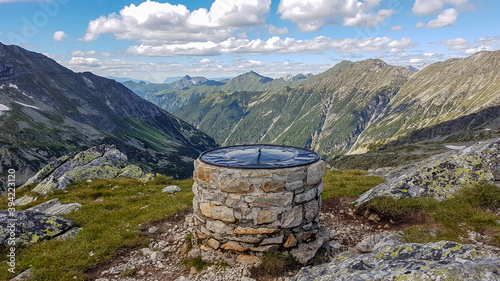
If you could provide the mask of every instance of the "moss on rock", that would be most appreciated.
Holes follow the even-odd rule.
[[[388,181],[362,194],[356,203],[361,204],[366,202],[376,197],[389,196],[394,198],[417,197],[429,197],[441,200],[451,198],[460,189],[475,183],[485,182],[492,183],[500,179],[500,165],[497,163],[500,156],[500,151],[499,147],[500,139],[496,139],[485,142],[476,144],[458,151],[454,151],[434,156],[417,164],[394,170],[385,176]]]
[[[109,165],[104,164],[99,166],[85,167],[79,167],[67,173],[66,172],[66,176],[71,178],[73,182],[77,182],[89,179],[101,178],[102,179],[110,179],[116,177],[120,171],[120,169],[116,167]]]
[[[333,258],[332,263],[311,267],[303,267],[292,281],[353,280],[484,280],[500,280],[499,268],[500,264],[500,257],[489,251],[471,245],[445,241],[440,242],[424,244],[412,243],[380,248],[371,253],[354,256],[346,256],[342,253]]]
[[[35,211],[17,211],[16,216],[15,229],[8,228],[10,224],[8,215],[8,211],[0,210],[0,244],[4,244],[8,243],[8,239],[11,231],[13,230],[16,243],[33,243],[46,240],[49,240],[67,231],[76,225],[75,221],[58,216],[50,215]]]
[[[121,169],[118,176],[123,176],[132,178],[137,179],[141,179],[144,174],[143,170],[138,166],[134,165],[129,165],[122,169]]]

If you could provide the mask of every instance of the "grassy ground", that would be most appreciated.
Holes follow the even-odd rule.
[[[192,206],[193,195],[191,191],[193,180],[171,180],[164,177],[160,177],[146,184],[133,179],[124,178],[112,180],[95,180],[91,183],[86,182],[70,185],[67,190],[54,192],[43,198],[44,201],[58,197],[62,203],[70,203],[77,202],[84,205],[79,211],[64,216],[73,220],[83,229],[75,239],[70,241],[44,241],[25,248],[16,248],[16,274],[33,266],[36,280],[83,280],[87,278],[85,272],[90,269],[114,256],[126,247],[140,244],[145,240],[140,231],[147,223],[165,219],[172,215]],[[182,191],[173,196],[161,192],[161,189],[170,184],[178,185]],[[12,277],[5,262],[0,262],[0,280],[7,280]],[[0,201],[0,209],[6,209],[7,205],[6,196],[1,196]],[[30,191],[18,189],[16,197],[19,198]],[[95,200],[102,197],[102,202]],[[2,257],[6,257],[2,251]]]
[[[448,240],[460,242],[470,242],[468,232],[472,231],[484,235],[483,242],[495,245],[500,246],[500,201],[500,187],[489,184],[476,184],[476,185],[463,188],[453,198],[442,201],[437,201],[430,198],[397,199],[389,198],[376,198],[366,203],[367,205],[360,207],[376,213],[387,218],[395,218],[408,217],[418,215],[423,217],[424,224],[414,225],[404,229],[404,236],[406,241],[423,243],[444,240]]]
[[[471,231],[483,235],[482,242],[494,245],[500,246],[500,187],[489,184],[479,184],[462,189],[454,198],[439,202],[430,198],[397,199],[389,198],[377,198],[360,207],[357,212],[362,213],[366,210],[378,214],[387,220],[394,219],[402,222],[406,225],[403,230],[405,241],[410,242],[424,243],[445,240],[455,241],[464,243],[471,242],[467,234]],[[324,190],[322,194],[322,199],[358,196],[384,181],[381,177],[373,176],[368,176],[366,172],[357,170],[337,170],[333,171],[327,170],[324,177]],[[419,222],[413,220],[418,216]]]
[[[16,272],[18,273],[30,267],[34,268],[35,280],[87,280],[86,272],[104,262],[119,254],[127,248],[149,242],[140,230],[146,228],[148,223],[166,219],[174,214],[191,207],[193,195],[191,191],[192,180],[178,181],[160,177],[151,182],[143,183],[132,179],[124,178],[112,180],[95,180],[91,183],[84,182],[71,185],[64,191],[57,191],[48,195],[36,204],[54,198],[59,198],[62,203],[80,202],[84,206],[78,211],[64,216],[73,220],[83,229],[75,239],[70,241],[44,241],[25,248],[19,247],[16,251]],[[410,218],[416,214],[425,217],[424,224],[414,224],[404,229],[406,240],[410,242],[423,242],[436,241],[444,239],[463,242],[467,229],[483,233],[492,239],[493,243],[500,244],[500,227],[497,222],[500,218],[497,214],[500,207],[500,188],[493,185],[479,185],[466,189],[453,199],[440,202],[430,199],[408,199],[398,200],[386,198],[377,199],[362,207],[379,214],[384,218]],[[365,171],[351,170],[327,170],[323,178],[324,184],[323,199],[357,196],[383,182],[381,177],[367,175]],[[160,192],[162,188],[170,184],[177,184],[183,190],[174,196]],[[0,262],[0,280],[6,280],[12,277],[5,262]],[[0,196],[0,209],[7,209],[7,196]],[[30,194],[28,188],[18,189],[16,196],[18,198],[25,194]],[[5,258],[5,250],[0,253]],[[27,205],[19,210],[31,207]]]
[[[322,195],[322,199],[358,196],[366,191],[384,182],[384,178],[377,176],[368,176],[367,172],[358,170],[329,170],[327,169],[323,178],[324,183],[324,187]]]

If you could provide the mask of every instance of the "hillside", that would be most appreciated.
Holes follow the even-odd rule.
[[[391,99],[414,73],[405,68],[391,66],[380,60],[367,60],[360,62],[343,61],[324,73],[309,78],[301,85],[294,87],[286,86],[278,91],[213,93],[195,100],[176,113],[178,117],[189,122],[199,129],[214,137],[219,144],[226,145],[241,143],[282,143],[304,147],[310,147],[323,154],[330,155],[346,151],[355,144],[356,138],[372,120],[379,116]]]
[[[279,90],[260,92],[227,91],[209,94],[190,103],[174,114],[215,138],[218,143],[225,145],[244,143],[281,143],[311,148],[327,156],[362,153],[373,150],[399,138],[401,143],[413,138],[413,142],[439,138],[443,140],[448,136],[454,136],[450,141],[465,142],[495,135],[498,127],[494,107],[500,106],[500,82],[497,78],[500,72],[500,51],[490,52],[481,52],[463,59],[453,59],[432,64],[417,73],[402,67],[391,66],[379,60],[368,60],[357,62],[344,61],[325,72],[308,78],[296,86],[285,86]]]
[[[220,92],[245,91],[262,91],[277,90],[289,85],[296,85],[305,80],[308,76],[300,74],[295,76],[286,76],[281,78],[275,79],[257,74],[256,72],[250,71],[250,72],[242,74],[228,81],[219,81],[209,80],[203,77],[191,77],[187,75],[181,79],[167,84],[153,84],[137,83],[129,81],[123,84],[142,97],[171,113],[175,112],[195,99],[203,96],[209,93]]]
[[[132,163],[136,163],[147,169],[178,177],[188,177],[192,170],[192,160],[196,158],[200,152],[216,145],[212,139],[186,123],[141,98],[122,85],[112,80],[100,77],[88,72],[82,73],[75,73],[43,55],[29,51],[13,45],[0,44],[0,123],[2,127],[0,157],[3,171],[13,167],[17,172],[17,179],[19,183],[31,176],[50,160],[72,151],[81,150],[102,143],[115,144],[118,148],[126,153]]]
[[[360,136],[357,144],[350,152],[366,152],[366,144],[382,139],[395,139],[408,134],[413,131],[462,117],[470,114],[477,113],[487,108],[500,105],[500,51],[493,52],[480,52],[463,59],[452,59],[442,62],[435,63],[416,73],[403,87],[387,106],[387,110],[369,126]],[[461,124],[456,124],[459,129]],[[463,129],[467,128],[464,123]]]

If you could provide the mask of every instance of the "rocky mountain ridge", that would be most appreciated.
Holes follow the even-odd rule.
[[[151,102],[172,113],[177,111],[184,106],[196,98],[201,97],[207,94],[217,92],[246,91],[261,91],[276,90],[288,85],[296,85],[312,75],[303,75],[287,76],[275,79],[263,76],[253,71],[251,71],[227,80],[219,81],[210,80],[204,77],[191,77],[187,75],[181,79],[167,84],[143,84],[130,81],[122,83],[127,87],[142,97]]]
[[[235,91],[208,94],[193,101],[174,114],[212,136],[222,145],[246,143],[270,143],[295,145],[313,149],[328,157],[340,154],[350,154],[363,153],[395,140],[409,136],[412,132],[434,126],[433,136],[420,134],[420,138],[434,138],[450,134],[460,134],[467,131],[476,132],[487,124],[480,124],[483,119],[493,125],[497,123],[487,109],[500,105],[500,82],[497,78],[500,72],[500,51],[478,53],[464,59],[453,59],[432,64],[417,72],[411,71],[404,67],[390,66],[380,60],[368,60],[356,62],[344,61],[323,73],[309,77],[299,85],[288,86],[272,91]],[[444,129],[444,122],[452,122],[453,128]],[[466,115],[469,121],[462,123]]]
[[[128,155],[131,162],[139,164],[149,170],[153,168],[157,171],[177,177],[188,177],[192,170],[191,161],[202,151],[215,146],[214,141],[188,124],[141,98],[122,85],[112,80],[100,77],[88,72],[82,73],[75,73],[42,54],[35,53],[13,45],[0,44],[0,123],[2,127],[0,155],[1,164],[4,172],[13,167],[17,172],[18,184],[22,184],[29,177],[50,161],[72,151],[78,151],[99,144],[114,144]]]
[[[241,143],[280,143],[312,148],[323,154],[332,154],[346,151],[355,144],[357,135],[372,122],[373,118],[381,113],[390,100],[414,73],[405,68],[391,66],[380,60],[367,60],[355,63],[344,61],[326,72],[309,78],[301,85],[293,87],[285,87],[277,91],[257,92],[244,92],[214,93],[195,100],[176,113],[178,117],[189,122],[201,130],[215,137],[217,142],[222,145]]]

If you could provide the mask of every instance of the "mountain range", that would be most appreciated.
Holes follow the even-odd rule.
[[[17,170],[19,184],[51,160],[73,151],[80,151],[99,144],[113,144],[128,155],[130,161],[150,171],[159,172],[178,178],[190,177],[192,170],[192,161],[203,151],[217,146],[247,143],[268,143],[294,145],[313,149],[327,159],[342,155],[352,155],[377,150],[394,151],[398,146],[435,139],[448,142],[463,142],[488,138],[500,135],[500,51],[477,53],[469,57],[434,63],[417,72],[401,66],[392,66],[378,59],[370,59],[356,62],[342,61],[325,72],[315,75],[287,76],[275,79],[260,75],[252,71],[227,80],[216,81],[201,77],[185,76],[168,84],[159,84],[128,81],[124,83],[127,87],[113,80],[97,76],[89,72],[75,73],[47,57],[13,45],[0,45],[0,122],[2,130],[0,137],[0,161],[3,171],[13,168]]]
[[[42,54],[28,51],[19,46],[0,44],[0,122],[2,130],[0,137],[0,161],[3,171],[13,168],[17,171],[17,179],[20,184],[51,160],[72,151],[79,151],[103,143],[114,144],[129,157],[130,161],[155,172],[159,172],[179,178],[191,176],[192,162],[200,152],[215,146],[214,140],[185,122],[143,99],[116,81],[97,76],[89,72],[75,73]]]
[[[466,58],[448,60],[432,64],[417,72],[401,67],[389,65],[377,58],[356,62],[344,61],[325,72],[305,79],[298,85],[284,86],[278,90],[260,91],[256,90],[222,91],[207,94],[191,101],[174,114],[211,136],[221,145],[230,145],[242,143],[269,143],[294,145],[313,149],[328,157],[343,154],[363,153],[399,139],[406,138],[418,130],[434,127],[432,137],[442,136],[435,132],[451,133],[463,132],[481,128],[491,130],[487,124],[479,122],[451,122],[470,115],[483,116],[497,111],[490,109],[500,105],[500,82],[497,78],[500,73],[500,51],[483,51]],[[497,120],[493,116],[486,119],[494,123],[490,127],[495,127]],[[420,131],[419,138],[426,139]],[[445,127],[454,124],[453,128]]]
[[[293,76],[291,75],[275,79],[263,76],[253,71],[232,78],[218,81],[208,79],[204,77],[191,77],[187,75],[176,81],[167,84],[155,83],[149,84],[131,81],[124,82],[123,84],[140,96],[166,110],[169,112],[174,113],[195,99],[210,93],[219,92],[244,91],[262,91],[277,90],[290,85],[297,85],[312,74],[305,75],[301,74]]]

